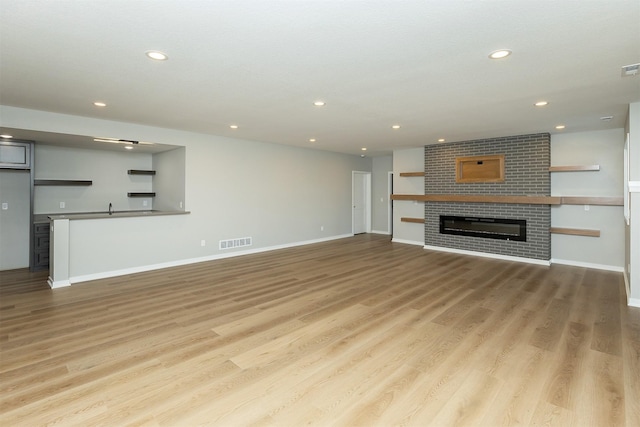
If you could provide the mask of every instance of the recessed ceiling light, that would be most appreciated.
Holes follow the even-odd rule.
[[[316,139],[315,138],[311,138],[310,137],[309,142],[316,142]]]
[[[556,129],[560,130],[565,129],[565,125],[558,125],[554,127],[556,128],[554,129]]]
[[[94,102],[93,105],[99,107],[106,107],[107,104],[106,103],[97,101],[98,102]]]
[[[393,124],[392,129],[400,129],[400,125],[394,125]]]
[[[363,151],[366,151],[367,149],[368,148],[364,147],[360,149]]]
[[[168,59],[168,57],[165,53],[158,51],[149,51],[145,52],[145,53],[148,58],[159,61],[163,61]]]
[[[314,102],[314,106],[325,106],[325,102],[320,100],[319,100]]]
[[[128,150],[132,150],[133,148],[132,146],[128,145],[123,147]]]
[[[489,58],[492,59],[501,59],[511,55],[511,51],[507,49],[501,49],[493,51],[489,54]]]
[[[2,138],[9,139],[13,138],[13,136],[8,134],[3,134],[1,135],[0,136]]]
[[[238,129],[238,125],[230,125],[229,127],[232,129]]]
[[[540,102],[536,102],[534,105],[538,107],[547,106],[548,104],[548,102],[546,101],[538,101]]]
[[[439,140],[438,138],[438,142],[445,142],[445,139],[444,138],[440,138]]]

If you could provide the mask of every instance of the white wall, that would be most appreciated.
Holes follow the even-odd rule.
[[[424,177],[399,177],[400,172],[417,172],[424,171],[424,147],[409,149],[395,150],[393,154],[393,168],[394,176],[393,178],[394,194],[424,194]],[[393,201],[393,241],[414,244],[424,246],[424,224],[401,222],[401,217],[424,218],[424,203],[411,201]]]
[[[150,177],[153,182],[153,190],[156,194],[153,205],[155,210],[163,210],[167,211],[184,210],[185,192],[185,161],[186,149],[182,147],[170,151],[159,153],[153,155],[153,168],[156,172],[156,176]]]
[[[391,201],[388,183],[389,179],[389,174],[393,169],[393,156],[384,156],[382,157],[376,157],[372,159],[372,232],[382,234],[390,234],[389,213]]]
[[[621,197],[623,192],[623,163],[624,133],[623,128],[591,132],[556,134],[551,137],[551,166],[580,165],[600,165],[600,171],[564,172],[551,172],[551,190],[553,196],[610,196]],[[583,205],[563,205],[551,207],[551,222],[553,227],[579,228],[600,230],[600,238],[555,234],[551,234],[551,246],[552,262],[589,266],[622,271],[624,263],[624,226],[623,209],[619,206],[589,206],[587,211]]]
[[[109,203],[113,203],[113,209],[117,211],[147,209],[152,209],[153,198],[127,198],[127,192],[152,192],[152,180],[150,176],[128,175],[127,169],[152,169],[152,156],[123,150],[121,152],[63,147],[35,143],[34,179],[52,179],[93,180],[92,186],[36,186],[34,198],[34,214],[46,213],[103,212],[107,210]],[[65,208],[60,208],[60,202],[65,202]],[[147,207],[143,206],[143,201],[147,201]]]
[[[0,209],[0,270],[8,270],[29,267],[30,190],[30,175],[29,171],[0,170],[0,203],[7,203],[7,210]]]
[[[368,158],[287,146],[234,139],[182,131],[2,106],[0,110],[3,126],[52,132],[86,135],[124,135],[128,138],[186,147],[185,208],[192,214],[166,217],[72,221],[70,276],[88,278],[101,274],[159,264],[208,258],[233,252],[218,250],[218,240],[253,236],[253,249],[270,248],[351,235],[351,171],[356,170],[371,171],[371,162]],[[201,240],[205,240],[206,246],[201,246]]]

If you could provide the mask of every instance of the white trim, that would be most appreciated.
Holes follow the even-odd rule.
[[[628,301],[628,306],[636,307],[640,308],[640,299],[634,298],[629,298]]]
[[[386,235],[390,235],[391,233],[387,231],[371,230],[371,233],[376,234]]]
[[[552,258],[551,261],[552,264],[557,264],[588,268],[595,269],[611,271],[616,272],[624,272],[624,268],[620,266],[607,265],[576,261],[570,260],[556,259]]]
[[[388,234],[391,235],[393,228],[393,202],[391,199],[391,195],[393,191],[393,177],[394,179],[393,171],[388,171],[387,180],[387,205],[388,225],[387,223]]]
[[[67,287],[71,285],[71,282],[68,280],[62,280],[54,281],[50,275],[47,280],[47,282],[51,289],[61,288],[63,287]]]
[[[394,243],[398,243],[414,245],[423,246],[425,242],[421,242],[415,241],[402,239],[392,238],[392,242]]]
[[[628,184],[628,188],[629,192],[638,193],[640,193],[640,181],[629,181]]]
[[[550,261],[541,260],[521,257],[517,257],[505,255],[482,252],[472,251],[450,248],[433,246],[429,245],[425,245],[423,249],[445,252],[489,258],[511,261],[528,263],[546,266],[550,266]]]
[[[625,284],[625,291],[627,298],[628,302],[630,299],[630,294],[631,296],[630,289],[630,284],[628,276],[627,271],[623,271],[623,276]]]
[[[249,249],[249,250],[218,254],[202,257],[172,261],[168,262],[148,265],[97,273],[70,277],[66,285],[61,283],[55,287],[67,286],[77,283],[132,274],[173,267],[234,257],[300,246],[351,237],[353,237],[353,234],[345,234],[329,237],[273,246],[263,248]]]

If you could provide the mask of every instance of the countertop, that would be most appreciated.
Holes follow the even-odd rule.
[[[106,211],[102,212],[83,212],[59,214],[34,214],[34,223],[40,223],[49,222],[49,220],[69,219],[70,220],[97,219],[112,219],[117,218],[140,217],[157,216],[178,215],[189,214],[189,211],[169,211],[147,210],[131,210],[127,211],[115,211],[110,214]]]

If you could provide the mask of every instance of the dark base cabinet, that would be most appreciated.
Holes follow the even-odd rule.
[[[34,229],[33,238],[34,238],[33,253],[33,271],[48,269],[49,265],[50,225],[47,221],[47,223],[37,223],[33,225]]]

